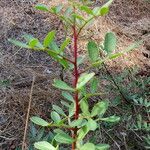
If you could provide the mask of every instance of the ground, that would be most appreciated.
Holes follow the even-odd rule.
[[[25,33],[30,33],[42,40],[48,31],[54,29],[58,31],[57,38],[57,42],[60,43],[63,38],[63,27],[61,21],[54,16],[35,10],[34,5],[39,2],[46,2],[41,0],[33,0],[29,1],[25,0],[0,0],[0,14],[1,18],[0,31],[1,34],[0,39],[0,80],[2,85],[0,91],[0,123],[1,127],[0,144],[2,150],[10,150],[20,146],[23,138],[24,129],[30,94],[33,77],[35,77],[35,80],[31,107],[30,116],[37,114],[42,117],[47,118],[52,104],[58,102],[60,97],[58,91],[51,86],[54,78],[60,78],[62,70],[60,66],[56,63],[44,53],[40,52],[35,52],[13,46],[12,44],[8,42],[8,38],[14,38],[19,39]],[[111,73],[117,78],[118,73],[121,73],[130,68],[139,68],[136,73],[138,77],[147,78],[150,76],[150,46],[149,42],[150,36],[150,3],[143,0],[116,0],[113,4],[107,17],[100,18],[95,22],[93,23],[93,27],[86,30],[82,36],[87,38],[81,40],[80,45],[80,53],[85,53],[85,45],[88,37],[101,43],[104,38],[105,33],[112,30],[117,35],[118,41],[118,52],[130,44],[138,40],[143,40],[143,44],[131,53],[126,54],[120,58],[107,64],[106,64],[108,71],[99,71],[99,79],[104,72],[104,75]],[[126,123],[122,122],[117,126],[112,127],[110,132],[107,128],[103,128],[103,131],[98,131],[96,141],[105,141],[110,143],[113,150],[120,149],[122,150],[127,149],[125,143],[128,143],[127,146],[134,150],[140,150],[144,149],[137,137],[143,135],[143,133],[135,132],[131,132],[126,129]],[[127,115],[126,108],[123,112],[119,112],[123,104],[117,108],[113,106],[114,110],[110,113],[114,112],[123,115]],[[59,3],[59,0],[57,1],[46,1],[48,5]],[[102,79],[102,85],[107,86],[108,82],[104,79]],[[114,93],[109,96],[104,98],[114,99]],[[101,5],[101,3],[97,1],[94,5]],[[7,85],[3,86],[3,80]],[[131,80],[125,81],[129,84]],[[116,135],[112,137],[112,133]],[[133,137],[135,140],[131,141]],[[101,133],[102,137],[99,137]]]

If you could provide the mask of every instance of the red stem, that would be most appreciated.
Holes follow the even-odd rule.
[[[77,57],[77,50],[78,52],[77,45],[77,40],[78,40],[76,31],[75,27],[73,27],[74,35],[74,87],[76,88],[78,80],[79,73],[78,72],[77,59],[78,55]],[[75,92],[75,97],[74,97],[76,105],[76,107],[75,111],[76,109],[75,114],[75,119],[78,119],[78,114],[79,116],[78,110],[79,112],[78,98],[78,91]]]
[[[74,25],[73,28],[73,34],[74,32],[73,36],[74,42],[73,40],[74,44],[74,81],[73,85],[74,83],[74,88],[78,87],[77,86],[77,84],[79,76],[77,62],[78,55],[78,51],[77,44],[78,38],[76,30],[76,25]],[[75,112],[74,116],[75,120],[77,120],[79,116],[79,102],[78,91],[76,91],[74,96],[75,104]],[[76,127],[73,133],[72,138],[76,139],[77,134],[77,130],[78,130]],[[76,146],[76,142],[75,141],[72,145],[72,150],[75,150]]]

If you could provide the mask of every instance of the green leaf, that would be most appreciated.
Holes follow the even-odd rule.
[[[77,59],[77,64],[78,66],[84,62],[85,58],[85,56],[79,56]],[[72,70],[73,70],[74,66],[73,64],[69,64],[69,69]]]
[[[42,141],[34,143],[34,147],[39,150],[56,150],[56,148],[52,145],[46,141]]]
[[[52,7],[51,10],[52,13],[56,14],[60,13],[61,9],[62,11],[63,5],[61,3],[60,5]]]
[[[98,126],[97,127],[97,122],[90,118],[89,117],[87,125],[90,130],[95,131],[96,130]]]
[[[56,42],[54,41],[52,41],[49,45],[49,47],[53,50],[54,50],[58,52],[60,51],[58,46]]]
[[[78,127],[82,126],[82,125],[85,121],[85,119],[81,118],[82,119],[78,119],[71,122],[70,125],[72,127]]]
[[[60,58],[59,60],[58,58],[58,62],[65,68],[68,68],[69,64],[68,66],[68,61],[62,58]]]
[[[50,11],[49,10],[48,6],[47,6],[43,4],[38,4],[34,7],[38,10],[46,11]]]
[[[107,144],[100,144],[96,145],[96,150],[107,150],[111,147]]]
[[[98,15],[102,16],[106,15],[109,11],[109,7],[113,1],[114,0],[108,0],[107,4],[106,2],[102,7],[95,7],[93,10],[93,14],[96,16],[100,16]]]
[[[29,43],[33,38],[34,40],[34,37],[30,34],[25,34],[21,36]]]
[[[82,6],[81,5],[80,10],[82,10],[88,14],[89,14],[93,15],[93,11],[87,6]]]
[[[60,18],[66,25],[66,27],[67,27],[73,24],[72,19],[71,21],[70,17],[68,17],[61,15]]]
[[[42,128],[40,129],[39,129],[36,137],[34,137],[38,140],[36,141],[40,141],[44,135],[45,133],[44,134],[45,130],[46,129]],[[44,139],[43,138],[43,140],[44,140]]]
[[[110,59],[114,59],[128,52],[129,52],[134,49],[138,47],[139,47],[140,44],[142,44],[142,41],[141,41],[134,43],[129,46],[124,50],[120,52],[114,54],[110,54],[109,57]]]
[[[39,43],[39,40],[35,38],[34,37],[31,41],[30,39],[29,45],[32,49],[33,48]]]
[[[58,79],[54,80],[54,82],[53,86],[60,89],[65,90],[74,91],[74,89],[72,88],[67,84],[63,81],[61,80],[56,80]]]
[[[86,86],[83,86],[80,90],[80,92],[81,96],[86,97],[87,93],[87,91]]]
[[[64,133],[58,133],[54,138],[57,142],[66,144],[70,144],[74,142],[74,139],[69,136],[68,134]]]
[[[105,3],[102,7],[103,8],[104,7],[108,7],[112,4],[113,0],[107,0],[109,1]]]
[[[94,77],[95,73],[91,73],[87,74],[89,73],[85,73],[81,75],[78,80],[77,87],[76,87],[78,90],[82,88],[88,81]]]
[[[70,38],[67,38],[62,44],[60,48],[60,52],[63,52],[65,48],[69,45],[70,41]]]
[[[73,11],[72,7],[69,7],[65,10],[64,15],[65,16],[70,16]]]
[[[48,47],[54,39],[55,35],[56,32],[54,31],[50,31],[52,32],[49,32],[45,38],[43,43],[44,47]]]
[[[102,16],[106,15],[109,11],[109,7],[102,7],[100,10],[100,15]]]
[[[58,4],[60,5],[56,6],[56,13],[58,13],[62,10],[63,6],[62,4]]]
[[[85,56],[79,56],[77,60],[77,64],[78,66],[84,62]]]
[[[89,109],[89,105],[86,98],[83,98],[80,103],[80,107],[83,114],[87,116],[90,115]]]
[[[51,112],[51,117],[53,121],[57,124],[61,121],[61,119],[58,113],[54,111]]]
[[[90,83],[90,89],[91,93],[95,93],[97,91],[98,85],[99,82],[97,78],[93,78]]]
[[[60,134],[65,134],[65,132],[63,130],[59,129],[54,129],[54,132]]]
[[[105,118],[101,118],[100,120],[108,122],[113,122],[111,123],[115,122],[118,122],[120,119],[120,117],[116,116],[112,116]]]
[[[44,46],[38,41],[38,44],[37,42],[36,47],[42,49],[40,50],[44,50]]]
[[[34,116],[30,118],[31,121],[36,124],[44,127],[51,125],[50,124],[41,118],[36,116]]]
[[[110,60],[111,59],[114,59],[119,57],[123,55],[124,54],[120,52],[118,53],[117,53],[109,55]]]
[[[61,64],[64,68],[68,68],[68,61],[64,59],[62,58],[64,57],[59,56],[58,52],[59,54],[59,51],[57,52],[50,50],[47,51],[48,55],[49,55]]]
[[[54,105],[53,104],[53,109],[59,114],[65,116],[66,116],[66,115],[62,109],[63,108],[58,107],[60,106]]]
[[[99,56],[99,50],[97,45],[94,41],[90,41],[88,44],[87,49],[88,47],[88,51],[89,57],[92,62],[96,62],[98,60]]]
[[[37,38],[35,38],[30,34],[24,34],[22,37],[27,41],[30,47],[34,48],[35,46],[41,49],[44,49],[43,45],[41,44]]]
[[[84,21],[85,23],[85,20],[82,16],[75,13],[72,14],[72,15],[75,19],[79,19],[80,21]]]
[[[55,52],[51,50],[49,50],[48,49],[47,54],[53,58],[58,61],[61,59],[59,55],[58,57],[58,54]]]
[[[86,136],[89,131],[89,129],[87,125],[84,126],[78,130],[78,135],[77,139],[80,140],[81,140]]]
[[[44,50],[44,47],[39,41],[36,46],[42,50]]]
[[[96,150],[95,147],[96,146],[92,143],[87,143],[83,145],[80,150]]]
[[[69,117],[72,117],[74,115],[75,111],[75,105],[76,104],[72,103],[69,108]]]
[[[68,108],[72,107],[71,106],[70,104],[64,101],[60,101],[62,102],[60,103]]]
[[[117,40],[115,34],[111,32],[110,32],[106,34],[104,44],[104,49],[108,54],[113,52],[116,48],[116,44]]]
[[[31,135],[34,139],[35,138],[38,132],[36,128],[35,129],[35,125],[31,122],[30,129]]]
[[[54,59],[60,63],[64,68],[68,68],[68,61],[64,59],[60,56],[54,51],[50,50],[47,51],[48,55],[49,55]]]
[[[100,7],[96,7],[93,9],[93,13],[95,16],[99,16],[100,9],[102,9]]]
[[[16,46],[18,46],[24,48],[30,48],[30,46],[29,46],[25,43],[23,43],[19,41],[11,39],[9,39],[7,40]]]
[[[62,94],[62,96],[68,100],[69,101],[74,102],[74,98],[73,97],[69,92],[63,91]]]
[[[108,107],[108,102],[106,101],[100,101],[102,102],[97,102],[99,103],[95,104],[92,110],[91,115],[93,117],[97,115],[103,115],[106,111]]]

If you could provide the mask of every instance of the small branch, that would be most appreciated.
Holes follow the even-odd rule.
[[[47,51],[51,52],[61,57],[65,60],[73,64],[75,63],[75,62],[64,56],[58,53],[53,50],[47,49],[48,48],[43,49],[37,48],[33,48],[33,50],[39,50],[44,52]]]
[[[122,91],[120,87],[114,78],[110,71],[108,70],[106,65],[105,64],[104,62],[103,65],[108,74],[112,80],[114,84],[117,88],[120,94],[124,100],[128,103],[130,103],[128,99],[126,98]]]
[[[108,135],[111,140],[115,143],[119,150],[121,150],[120,146],[109,133],[102,128],[103,131]]]
[[[94,94],[91,93],[86,95],[80,100],[80,103],[83,99],[87,99],[91,97],[96,96],[104,95],[106,93],[92,93]]]
[[[95,18],[95,16],[92,17],[83,24],[83,27],[82,25],[77,34],[77,38],[78,37],[82,30],[91,20]]]
[[[87,67],[83,70],[80,72],[79,71],[79,75],[86,72],[87,71],[100,65],[104,62],[108,60],[108,58],[106,58],[102,60],[94,63],[91,65]]]
[[[59,126],[61,125],[53,124],[48,125],[51,127],[57,127],[61,128],[59,127],[63,128],[74,131],[75,129],[68,125],[64,125],[66,124]]]
[[[71,60],[61,55],[58,55],[67,61],[73,64],[74,64],[74,61]]]
[[[29,117],[31,106],[32,99],[33,89],[35,81],[35,76],[33,76],[33,78],[31,88],[29,100],[28,108],[27,113],[25,126],[23,139],[22,146],[22,150],[26,150],[25,145],[26,138],[27,132],[28,127]]]
[[[45,50],[50,51],[51,51],[57,55],[61,57],[71,63],[74,64],[75,62],[64,56],[54,51],[47,49]]]
[[[60,20],[64,22],[64,20],[63,19],[65,19],[66,22],[68,22],[70,25],[73,25],[73,22],[71,22],[71,20],[68,21],[68,20],[63,17],[63,15],[59,15],[60,14],[52,13],[51,11],[48,12],[56,17],[58,17]],[[63,18],[63,19],[62,19]],[[70,22],[69,22],[70,21]]]

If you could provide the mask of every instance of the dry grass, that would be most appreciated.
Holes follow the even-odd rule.
[[[0,80],[8,79],[12,83],[7,87],[2,87],[0,90],[0,122],[1,128],[0,142],[4,149],[14,149],[15,146],[21,144],[21,140],[23,136],[23,131],[25,122],[26,114],[28,107],[29,96],[33,75],[35,75],[36,79],[34,87],[33,98],[30,115],[38,114],[44,118],[46,118],[47,114],[50,110],[50,104],[60,99],[59,92],[51,87],[52,81],[55,77],[59,77],[61,73],[61,68],[46,55],[40,52],[33,52],[13,46],[6,40],[9,38],[17,38],[24,33],[30,33],[39,38],[39,39],[43,39],[47,32],[53,29],[58,30],[57,39],[58,43],[60,43],[63,37],[63,28],[59,20],[54,16],[35,11],[33,7],[36,2],[32,1],[18,0],[0,0],[0,9],[1,23],[0,27],[1,31],[0,56]],[[123,0],[116,0],[112,7],[110,15],[105,18],[101,18],[94,22],[94,28],[91,30],[88,29],[84,32],[85,36],[100,42],[102,41],[106,32],[110,31],[114,31],[118,38],[118,50],[123,49],[131,43],[138,39],[144,39],[144,44],[140,48],[130,54],[123,56],[115,61],[110,63],[109,67],[114,68],[113,72],[120,71],[127,67],[137,66],[144,70],[150,67],[149,63],[149,48],[150,46],[148,41],[149,37],[150,23],[149,19],[150,15],[149,4],[139,0],[131,0],[127,1]],[[86,39],[81,41],[81,49],[80,53],[83,53],[85,49]],[[54,5],[63,1],[55,1],[51,2],[47,1],[48,5]],[[39,0],[39,2],[46,2],[43,0]],[[144,53],[148,58],[143,55]]]

